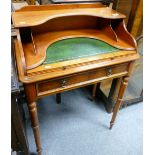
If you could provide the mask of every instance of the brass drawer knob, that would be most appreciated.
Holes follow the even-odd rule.
[[[61,81],[61,85],[62,87],[66,87],[67,83],[66,79],[62,79]]]
[[[108,68],[107,71],[107,76],[113,75],[112,74],[112,68]]]

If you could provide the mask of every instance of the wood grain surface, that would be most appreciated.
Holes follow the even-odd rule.
[[[105,79],[110,79],[123,77],[123,81],[120,90],[114,111],[110,126],[112,128],[121,103],[124,92],[127,85],[130,73],[131,73],[134,61],[139,58],[139,54],[137,52],[137,45],[135,40],[126,29],[124,21],[125,16],[122,14],[115,11],[110,8],[105,6],[100,3],[92,4],[66,4],[42,6],[31,6],[25,7],[11,14],[14,26],[17,28],[17,37],[14,41],[15,45],[15,52],[17,64],[19,80],[24,84],[25,91],[32,124],[37,151],[39,155],[42,155],[41,143],[39,129],[39,125],[36,102],[38,98],[55,93],[59,93],[92,84],[96,84]],[[119,49],[117,52],[113,52],[95,55],[94,56],[84,57],[66,61],[58,62],[50,64],[42,64],[46,57],[46,51],[49,45],[59,40],[71,38],[76,38],[79,37],[83,37],[94,38],[107,43],[108,44]],[[94,90],[93,94],[95,94]]]
[[[32,6],[27,6],[20,10],[16,11],[12,13],[12,20],[15,27],[25,27],[34,26],[45,23],[46,22],[51,19],[52,19],[64,16],[65,16],[86,15],[91,16],[106,18],[116,19],[125,18],[125,15],[122,14],[108,7],[106,7],[100,4],[96,6],[96,4],[80,4],[71,4],[67,5],[63,4],[59,5],[54,4],[47,6],[38,6],[30,7]]]

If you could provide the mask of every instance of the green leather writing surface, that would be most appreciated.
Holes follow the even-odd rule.
[[[118,51],[120,50],[102,41],[95,39],[90,38],[86,38],[82,37],[84,38],[73,38],[61,40],[54,43],[50,45],[47,49],[46,54],[46,58],[44,62],[44,64],[49,64],[53,63],[58,62],[80,58],[86,57],[93,56],[100,54],[114,52],[114,51]]]

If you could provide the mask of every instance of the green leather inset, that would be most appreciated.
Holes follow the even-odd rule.
[[[52,44],[47,48],[46,55],[46,59],[43,64],[49,64],[53,63],[58,62],[80,58],[92,56],[94,56],[98,54],[108,53],[116,51],[118,51],[120,50],[102,41],[96,39],[81,37],[83,38],[73,38],[61,40],[56,42]]]

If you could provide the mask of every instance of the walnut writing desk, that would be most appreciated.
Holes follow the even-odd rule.
[[[41,6],[30,6],[24,7],[12,13],[12,20],[14,25],[17,30],[17,37],[14,42],[15,44],[15,51],[18,70],[18,75],[19,79],[24,85],[32,126],[38,154],[42,154],[39,130],[39,126],[36,103],[37,99],[44,96],[62,92],[73,89],[92,84],[96,84],[105,79],[123,77],[123,78],[118,97],[114,110],[110,124],[110,128],[112,128],[123,97],[124,92],[127,85],[134,61],[139,57],[137,50],[135,39],[127,32],[124,21],[125,16],[100,3],[91,4],[66,4],[54,5],[56,4]]]

